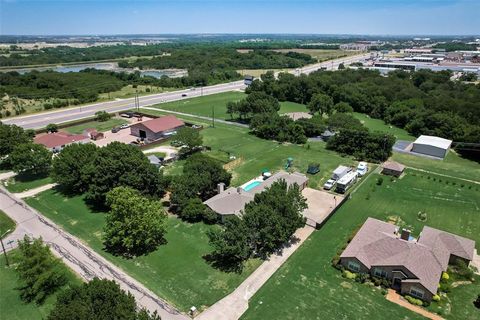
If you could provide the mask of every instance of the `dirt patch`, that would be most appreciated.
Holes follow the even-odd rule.
[[[243,163],[244,161],[245,160],[241,157],[238,158],[228,163],[223,165],[223,168],[226,170],[231,170],[237,167]]]
[[[470,284],[473,282],[469,281],[457,281],[452,283],[452,288],[459,287],[457,286]]]

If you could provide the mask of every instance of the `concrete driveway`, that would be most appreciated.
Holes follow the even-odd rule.
[[[316,224],[320,224],[330,213],[344,198],[342,195],[334,194],[321,190],[318,190],[310,188],[306,188],[302,191],[302,195],[307,199],[308,208],[302,213],[307,219]]]

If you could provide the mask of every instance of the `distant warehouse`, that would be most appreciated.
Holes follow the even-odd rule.
[[[443,159],[446,155],[453,141],[450,140],[434,136],[421,135],[421,136],[417,138],[413,144],[411,151],[417,153],[439,158]]]

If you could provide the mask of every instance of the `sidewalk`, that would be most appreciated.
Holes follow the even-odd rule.
[[[269,260],[265,261],[233,292],[217,302],[195,318],[199,320],[234,320],[239,319],[244,312],[248,309],[248,301],[265,283],[276,271],[301,245],[310,235],[315,229],[309,225],[297,230],[294,235],[298,240],[283,249],[281,254],[272,255]]]
[[[443,320],[443,318],[436,314],[428,311],[421,307],[412,304],[407,301],[393,289],[388,289],[388,292],[386,296],[386,299],[401,306],[410,310],[427,318],[434,320]]]
[[[133,278],[85,245],[77,238],[67,233],[57,226],[50,220],[38,213],[24,202],[11,194],[1,186],[0,189],[0,209],[17,223],[17,227],[12,236],[19,237],[23,234],[27,234],[35,238],[40,237],[51,247],[52,252],[81,277],[88,281],[95,277],[115,280],[120,286],[123,289],[130,292],[135,298],[139,306],[144,307],[152,312],[156,310],[163,320],[186,320],[190,319],[165,301],[156,295]]]

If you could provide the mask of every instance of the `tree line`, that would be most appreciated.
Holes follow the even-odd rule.
[[[388,123],[404,129],[415,136],[423,134],[438,136],[456,141],[471,142],[480,142],[480,85],[450,81],[451,73],[447,71],[435,72],[427,70],[421,70],[411,73],[403,71],[393,71],[387,77],[381,76],[378,72],[370,70],[352,70],[348,69],[333,72],[327,71],[318,71],[310,74],[297,77],[286,73],[281,73],[277,80],[270,76],[263,76],[261,81],[256,81],[247,89],[248,93],[263,92],[274,97],[280,101],[289,101],[306,104],[310,107],[316,105],[331,108],[332,104],[348,103],[354,111],[367,114],[374,118],[381,119]],[[322,95],[322,101],[317,101],[318,94]]]

